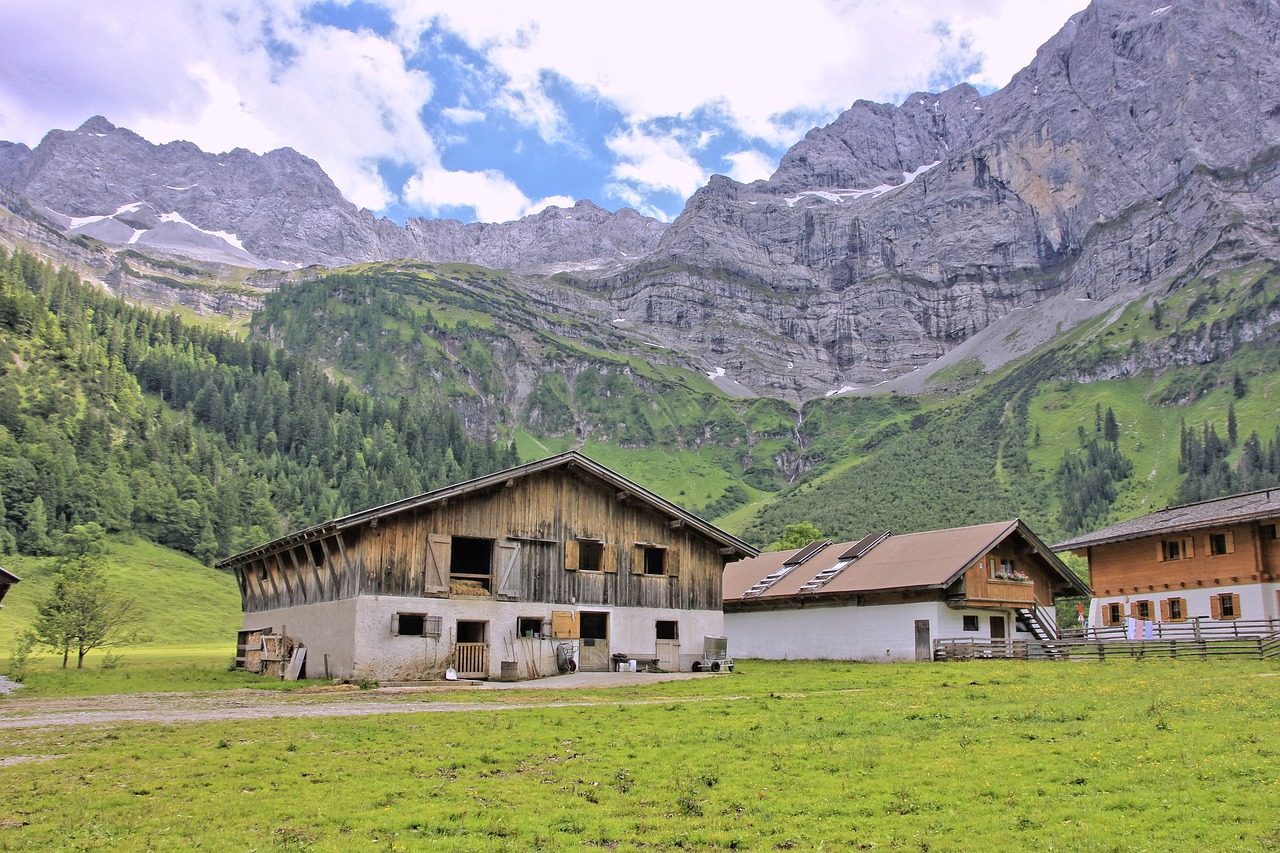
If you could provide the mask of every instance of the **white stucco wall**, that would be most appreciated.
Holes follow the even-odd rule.
[[[1136,594],[1112,596],[1092,599],[1088,615],[1089,627],[1103,627],[1102,611],[1105,604],[1122,603],[1127,616],[1129,612],[1129,603],[1144,600],[1151,601],[1153,616],[1158,621],[1160,617],[1160,602],[1172,598],[1183,598],[1186,602],[1186,618],[1201,617],[1204,622],[1212,622],[1210,598],[1225,593],[1234,593],[1240,596],[1241,613],[1238,620],[1280,619],[1280,604],[1277,600],[1277,592],[1280,588],[1280,583],[1254,583],[1228,586],[1183,588]]]
[[[757,658],[775,660],[823,659],[873,661],[911,661],[916,659],[915,640],[915,620],[930,621],[930,639],[951,638],[990,639],[990,615],[1004,616],[1008,638],[1028,637],[1018,632],[1013,611],[971,610],[954,610],[939,601],[884,605],[830,607],[729,613],[725,615],[725,629],[733,658]],[[963,615],[978,616],[979,631],[963,631]]]
[[[519,618],[539,619],[550,625],[552,611],[608,613],[609,653],[654,657],[657,651],[656,626],[658,621],[676,621],[680,640],[680,669],[687,670],[702,653],[704,636],[724,636],[724,614],[720,611],[695,611],[658,608],[625,608],[494,601],[482,599],[445,599],[387,596],[363,596],[353,599],[244,615],[243,628],[281,628],[307,648],[307,677],[323,677],[326,656],[330,678],[371,678],[381,680],[415,680],[439,678],[447,667],[458,620],[487,622],[490,677],[500,676],[502,661],[515,660],[521,679],[557,674],[555,651],[558,640],[515,637]],[[396,613],[419,613],[441,618],[440,637],[401,636],[391,633]]]
[[[349,599],[243,615],[242,627],[247,630],[270,628],[293,638],[307,649],[305,668],[307,678],[325,677],[325,655],[328,655],[328,673],[330,677],[351,677],[353,673],[355,650],[356,601]]]

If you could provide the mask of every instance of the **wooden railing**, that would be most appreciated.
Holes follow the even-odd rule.
[[[1146,640],[1104,639],[1014,640],[941,639],[934,641],[934,659],[939,661],[984,659],[1073,660],[1127,657],[1134,658],[1200,658],[1242,656],[1263,659],[1280,657],[1280,634],[1236,636],[1220,633],[1197,640],[1193,638],[1173,638]]]
[[[488,657],[489,653],[489,643],[456,643],[454,649],[454,667],[459,677],[487,677],[489,673]]]
[[[1233,638],[1265,637],[1280,634],[1280,619],[1254,620],[1217,620],[1205,617],[1194,617],[1185,621],[1173,622],[1152,622],[1150,641],[1163,640],[1207,640]],[[1124,624],[1097,628],[1078,628],[1066,629],[1061,632],[1061,639],[1113,642],[1141,641],[1146,639],[1145,623],[1141,623],[1142,636],[1134,640],[1128,636]]]

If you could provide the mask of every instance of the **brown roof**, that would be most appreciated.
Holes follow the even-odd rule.
[[[1280,489],[1268,489],[1164,509],[1052,545],[1055,551],[1075,549],[1166,533],[1187,531],[1270,518],[1280,517]]]
[[[1051,571],[1086,595],[1088,591],[1069,569],[1020,521],[1016,520],[903,535],[886,535],[819,587],[811,591],[802,591],[803,587],[825,571],[834,570],[859,542],[832,543],[772,582],[761,592],[744,597],[747,592],[783,567],[799,551],[769,552],[727,566],[724,575],[724,597],[726,601],[749,600],[771,601],[785,598],[843,594],[916,588],[942,588],[952,583],[976,560],[1011,535],[1021,535],[1040,551]]]

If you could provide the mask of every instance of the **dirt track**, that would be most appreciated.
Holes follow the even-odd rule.
[[[492,694],[496,691],[532,691],[550,689],[577,689],[590,690],[658,683],[663,681],[721,677],[707,674],[579,673],[525,682],[385,688],[370,690],[324,688],[291,692],[245,689],[219,691],[122,694],[54,699],[25,699],[19,691],[0,698],[0,729],[87,725],[102,726],[131,723],[186,723],[285,717],[330,717],[431,712],[497,711],[531,707],[569,706],[610,701],[584,695],[582,701],[531,702],[527,698],[506,703]],[[658,700],[627,700],[628,704]]]

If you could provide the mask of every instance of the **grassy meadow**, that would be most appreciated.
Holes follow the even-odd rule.
[[[1263,850],[1280,848],[1280,761],[1280,682],[1275,661],[1112,661],[1101,663],[990,662],[884,665],[831,662],[741,662],[737,673],[698,680],[585,691],[475,691],[412,695],[414,701],[476,702],[475,710],[338,718],[237,720],[232,706],[226,722],[158,725],[125,724],[0,730],[1,850],[716,850]],[[21,698],[0,699],[0,712],[20,709]]]

